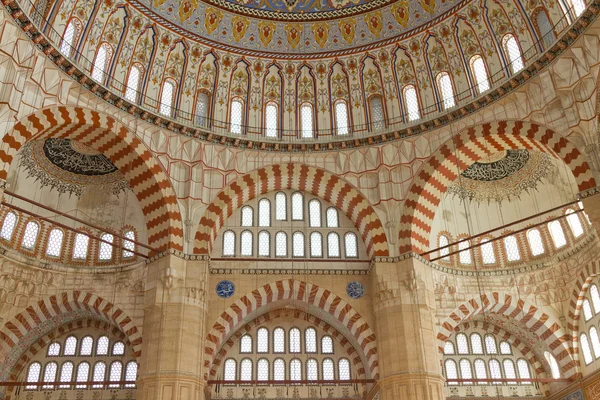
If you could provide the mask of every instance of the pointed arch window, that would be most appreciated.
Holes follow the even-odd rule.
[[[600,294],[598,288],[595,284],[594,284],[590,286],[590,293],[595,314],[596,314],[600,313]]]
[[[339,218],[337,209],[333,207],[329,207],[326,212],[326,223],[328,228],[334,228],[339,227]]]
[[[436,80],[441,99],[441,102],[444,110],[450,109],[456,105],[454,97],[453,87],[451,79],[447,72],[441,72],[437,75]]]
[[[31,250],[33,249],[36,243],[40,229],[40,225],[37,222],[31,221],[27,223],[21,244],[24,249]]]
[[[323,253],[322,234],[319,232],[312,232],[310,235],[310,253],[311,257],[318,258],[323,257]]]
[[[488,77],[487,69],[484,61],[481,55],[474,55],[470,60],[471,71],[474,77],[478,94],[481,94],[485,92],[490,89],[490,85]]]
[[[519,261],[521,258],[519,249],[516,237],[512,235],[505,238],[504,239],[504,243],[505,249],[507,256],[507,260],[510,261]]]
[[[124,239],[123,246],[124,248],[122,254],[123,258],[127,259],[128,258],[133,258],[135,249],[135,245],[134,241],[136,240],[136,236],[134,231],[132,230],[128,230],[124,232],[125,241]]]
[[[328,248],[328,257],[333,258],[339,258],[340,256],[340,240],[339,235],[335,232],[331,232],[327,234]]]
[[[60,257],[61,253],[64,235],[63,231],[57,228],[55,228],[50,231],[46,252],[46,256],[56,257]]]
[[[67,26],[61,40],[60,47],[60,52],[64,55],[68,57],[72,57],[75,51],[75,48],[80,36],[81,28],[81,21],[74,19],[72,19]]]
[[[76,233],[73,251],[73,259],[80,260],[84,260],[87,258],[89,243],[89,236],[81,233]]]
[[[522,379],[531,379],[531,375],[528,363],[525,359],[519,359],[517,362],[517,369],[519,374],[519,378]],[[521,383],[527,385],[532,383],[529,381],[525,381]]]
[[[271,224],[271,212],[270,201],[267,199],[261,199],[258,204],[258,226],[263,227],[269,227]]]
[[[209,97],[207,93],[203,92],[199,92],[197,97],[196,110],[196,124],[201,127],[207,127],[208,118],[209,114]]]
[[[300,108],[300,120],[301,134],[301,138],[310,138],[314,137],[313,128],[314,130],[313,111],[313,106],[309,103],[303,103]]]
[[[440,248],[439,252],[439,256],[440,256],[442,261],[448,262],[450,259],[448,255],[449,253],[450,247],[442,248],[449,245],[449,241],[448,237],[444,235],[440,235],[438,242]]]
[[[223,256],[234,256],[235,254],[235,235],[233,231],[229,230],[223,233]]]
[[[357,258],[358,256],[358,247],[357,236],[353,232],[349,232],[344,235],[345,254],[347,258]]]
[[[137,378],[137,374],[138,366],[136,362],[135,361],[131,361],[127,363],[125,373],[125,381],[129,382],[133,382],[132,383],[128,383],[124,386],[130,388],[135,387],[135,381]]]
[[[458,375],[457,366],[455,361],[451,359],[447,359],[445,362],[444,367],[445,365],[446,379],[449,380],[454,380],[458,379]],[[448,382],[449,385],[456,385],[459,383],[455,382]]]
[[[468,265],[472,263],[472,257],[470,247],[470,241],[468,240],[464,240],[460,242],[459,242],[458,246],[459,250],[459,260],[460,264]]]
[[[369,108],[371,120],[371,127],[373,131],[376,131],[385,129],[385,115],[382,98],[378,94],[369,98]]]
[[[253,364],[251,360],[247,358],[246,358],[241,361],[240,370],[240,380],[245,381],[251,381],[252,379],[252,370]]]
[[[597,331],[596,327],[592,326],[590,329],[590,336],[594,353],[596,359],[600,358],[600,338]]]
[[[578,215],[575,213],[573,209],[568,209],[565,214],[567,215],[566,219],[572,232],[575,237],[579,237],[580,236],[584,233],[582,225]]]
[[[510,69],[513,74],[516,74],[524,68],[524,64],[522,59],[520,47],[515,37],[511,34],[507,34],[502,38],[503,47],[507,56],[509,64]]]
[[[121,378],[123,366],[121,362],[119,361],[113,361],[110,366],[109,379],[110,382],[116,382],[121,381]],[[117,383],[111,383],[108,387],[115,388],[121,386]]]
[[[242,256],[252,256],[253,250],[253,235],[251,231],[247,230],[241,233],[240,240],[240,252]]]
[[[4,219],[2,227],[0,231],[0,237],[5,240],[11,240],[13,235],[17,220],[18,219],[16,213],[12,212],[7,213]]]
[[[308,204],[309,214],[309,227],[321,227],[321,205],[320,201],[316,199],[311,199]]]
[[[553,27],[545,10],[540,10],[537,14],[536,19],[537,25],[539,29],[539,33],[541,37],[541,40],[545,49],[551,47],[556,39],[556,35],[554,31]]]
[[[263,327],[264,328],[259,328],[257,332],[257,352],[260,353],[268,353],[269,351],[269,333],[268,329]]]
[[[348,108],[346,101],[342,100],[337,100],[335,103],[335,127],[337,135],[345,135],[349,134]]]
[[[282,192],[278,192],[275,196],[275,198],[276,220],[281,221],[287,220],[287,198],[286,194]]]
[[[267,257],[270,256],[270,233],[267,231],[262,231],[259,233],[258,240],[258,255],[263,257]]]
[[[292,218],[292,220],[298,221],[299,220],[303,220],[303,197],[302,193],[298,192],[296,192],[291,195]]]
[[[278,327],[274,329],[273,334],[273,349],[274,353],[284,353],[285,351],[285,332],[283,328]]]
[[[550,232],[555,248],[560,248],[566,245],[566,240],[563,229],[559,221],[553,221],[548,224],[548,228]]]
[[[266,128],[265,133],[267,137],[278,137],[278,108],[277,104],[273,102],[268,102],[265,108],[265,126]]]
[[[133,103],[137,103],[139,100],[140,88],[142,73],[142,67],[136,63],[131,66],[128,78],[127,79],[127,83],[125,95],[126,99]]]
[[[276,236],[275,237],[275,253],[276,257],[286,257],[287,255],[287,234],[284,232],[277,232]]]
[[[493,242],[486,238],[481,240],[481,243],[485,243],[480,247],[481,249],[482,259],[484,264],[487,265],[494,264],[496,263],[496,259],[494,249]]]
[[[293,234],[292,243],[292,253],[294,257],[304,257],[305,255],[305,241],[304,234],[301,232],[296,232]]]
[[[112,57],[113,51],[112,47],[107,43],[102,43],[98,48],[95,58],[92,71],[92,78],[96,81],[103,84],[105,83],[106,74]]]
[[[174,80],[167,78],[163,84],[161,95],[161,99],[159,111],[160,114],[169,117],[173,117],[173,107],[176,89],[176,84]]]
[[[589,321],[593,316],[591,307],[590,302],[586,299],[583,300],[582,308],[585,321]]]
[[[242,100],[238,98],[234,98],[231,102],[230,107],[230,133],[235,134],[241,134],[242,132],[243,116],[243,112],[244,104]]]
[[[224,376],[223,376],[225,381],[232,381],[236,380],[236,376],[237,364],[235,360],[230,358],[225,361],[224,368]]]
[[[405,102],[407,115],[408,117],[408,121],[415,121],[420,119],[419,105],[418,100],[417,93],[416,89],[414,85],[406,85],[403,90],[403,97]]]
[[[541,235],[538,229],[532,229],[527,232],[527,237],[530,249],[533,256],[537,256],[543,254],[545,251]]]
[[[113,234],[105,233],[101,235],[102,242],[100,242],[99,253],[99,260],[104,261],[111,260],[112,258],[113,247],[112,244],[114,240]]]
[[[581,333],[580,338],[580,342],[584,359],[586,365],[590,364],[593,360],[590,344],[587,336],[585,333]]]
[[[35,362],[31,364],[30,364],[27,375],[27,380],[26,378],[27,383],[37,383],[40,381],[41,371],[41,365],[39,362]],[[35,385],[28,385],[27,384],[26,389],[35,389],[39,386]]]

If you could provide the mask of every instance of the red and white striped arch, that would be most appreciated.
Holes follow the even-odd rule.
[[[82,108],[60,106],[39,111],[26,117],[17,123],[11,131],[4,135],[0,144],[0,179],[6,180],[12,161],[22,145],[29,141],[53,137],[67,138],[80,142],[101,152],[113,162],[127,179],[140,204],[146,219],[149,244],[161,251],[170,249],[183,251],[183,232],[179,208],[171,183],[161,167],[147,148],[135,135],[109,115]]]
[[[520,324],[525,329],[535,335],[541,342],[545,343],[545,348],[555,356],[564,377],[568,378],[577,374],[577,361],[573,359],[568,343],[568,336],[560,324],[554,317],[545,313],[533,305],[510,294],[498,292],[485,293],[478,297],[470,299],[457,307],[441,325],[437,336],[439,352],[443,354],[443,348],[446,341],[453,333],[456,327],[471,320],[474,316],[487,313],[503,315]]]
[[[0,330],[0,357],[3,361],[0,365],[0,381],[6,381],[24,353],[36,342],[49,333],[76,321],[88,318],[94,319],[109,323],[124,333],[132,347],[136,358],[141,355],[142,338],[141,333],[132,319],[116,306],[95,294],[77,291],[72,291],[48,297],[28,307],[5,324]]]
[[[220,192],[208,207],[200,221],[199,227],[197,232],[194,252],[200,254],[209,254],[217,234],[231,215],[246,202],[262,194],[281,189],[290,189],[309,192],[333,204],[348,216],[360,233],[370,256],[389,256],[389,250],[386,236],[382,223],[366,198],[356,189],[341,178],[321,169],[306,165],[288,163],[268,166],[251,172],[241,177],[230,184]]]
[[[415,178],[408,192],[404,205],[404,212],[401,218],[399,237],[400,254],[412,251],[418,253],[428,251],[431,228],[438,206],[448,187],[468,167],[482,158],[504,150],[515,149],[527,149],[541,151],[564,161],[574,176],[579,192],[596,186],[592,172],[582,153],[569,140],[553,131],[535,124],[517,121],[501,121],[492,123],[487,123],[467,129],[442,145],[423,165]]]
[[[319,316],[347,338],[357,350],[361,350],[366,361],[367,375],[373,379],[378,379],[378,361],[376,339],[375,334],[364,319],[352,306],[330,291],[311,283],[288,279],[268,284],[247,294],[238,300],[222,313],[211,329],[206,339],[205,356],[205,376],[207,377],[219,353],[232,336],[241,328],[259,316],[271,310],[280,304],[284,305],[292,300],[298,308],[307,307],[319,310]]]

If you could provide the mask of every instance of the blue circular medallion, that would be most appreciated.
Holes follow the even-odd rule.
[[[358,299],[364,296],[364,286],[359,282],[354,281],[347,284],[347,292],[348,296],[354,299]]]
[[[219,297],[224,298],[228,298],[232,296],[234,294],[235,290],[235,286],[232,281],[226,280],[221,280],[216,286],[216,292]]]

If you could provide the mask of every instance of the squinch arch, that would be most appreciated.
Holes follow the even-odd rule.
[[[280,164],[266,167],[251,172],[241,177],[230,184],[219,193],[216,198],[208,207],[200,221],[200,225],[196,234],[195,253],[204,254],[209,254],[217,234],[229,216],[246,202],[262,194],[281,189],[291,189],[309,192],[330,202],[336,206],[350,218],[360,233],[370,256],[388,256],[389,252],[387,240],[381,221],[367,199],[357,190],[344,180],[324,170],[307,165],[293,164]]]
[[[439,204],[448,187],[458,176],[461,172],[480,159],[503,150],[516,149],[530,149],[544,152],[564,161],[573,173],[579,192],[597,186],[591,170],[582,153],[566,138],[550,130],[534,124],[517,121],[501,121],[489,123],[470,128],[449,140],[438,149],[421,168],[408,192],[404,205],[404,213],[401,219],[401,225],[399,234],[400,254],[412,251],[419,253],[428,250],[431,227]]]
[[[82,108],[61,106],[42,110],[30,115],[17,123],[0,141],[0,179],[6,180],[12,160],[23,144],[29,141],[53,137],[67,138],[78,141],[101,152],[113,162],[125,176],[138,199],[146,219],[149,244],[161,251],[169,249],[183,250],[183,233],[180,213],[174,191],[168,178],[151,153],[141,141],[125,127],[109,115]]]

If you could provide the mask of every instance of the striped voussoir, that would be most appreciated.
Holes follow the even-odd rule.
[[[442,145],[423,165],[415,177],[406,197],[403,214],[400,221],[399,244],[400,254],[411,252],[421,253],[428,250],[431,228],[438,206],[448,187],[468,167],[482,158],[505,150],[516,149],[525,149],[541,151],[562,160],[570,168],[580,192],[596,186],[591,170],[582,153],[566,138],[550,130],[534,124],[517,121],[499,121],[501,122],[488,123],[465,130]]]
[[[439,353],[443,353],[443,348],[446,341],[452,334],[457,326],[468,321],[473,317],[485,313],[503,315],[520,324],[528,331],[534,334],[540,341],[545,343],[547,350],[554,355],[562,371],[563,376],[567,378],[571,377],[577,373],[577,363],[573,358],[568,343],[568,337],[559,322],[553,317],[543,312],[533,305],[510,294],[495,292],[483,294],[477,298],[473,298],[465,302],[455,309],[441,325],[437,336]]]
[[[579,355],[579,325],[583,301],[593,280],[600,275],[600,262],[596,261],[592,261],[583,267],[574,286],[569,307],[568,328],[572,335],[571,340],[572,340],[573,354],[574,357],[580,364],[581,362]]]
[[[246,202],[262,194],[277,190],[290,189],[309,192],[333,204],[350,218],[360,233],[370,256],[389,256],[389,250],[386,236],[382,223],[368,201],[358,190],[342,179],[324,170],[310,166],[292,163],[273,165],[253,171],[237,179],[222,190],[208,207],[200,221],[200,225],[196,234],[196,242],[194,252],[200,254],[209,254],[213,243],[219,231],[229,216]]]
[[[209,379],[215,379],[219,367],[226,358],[228,352],[247,332],[255,332],[262,325],[281,317],[291,316],[296,320],[306,321],[312,325],[321,329],[334,338],[335,341],[343,347],[342,354],[350,359],[354,366],[358,379],[366,379],[365,370],[361,357],[350,341],[330,324],[313,315],[297,309],[290,310],[286,309],[276,309],[253,319],[235,332],[222,346],[214,361],[210,371]]]
[[[146,220],[149,244],[161,252],[168,249],[183,250],[183,232],[181,218],[174,191],[167,176],[146,146],[132,133],[110,116],[88,109],[61,106],[42,110],[26,117],[16,124],[14,128],[3,137],[0,143],[0,179],[6,180],[12,161],[22,145],[28,141],[54,137],[67,138],[80,142],[101,152],[113,162],[127,179],[131,188],[139,201]]]
[[[11,372],[18,363],[22,355],[35,343],[46,335],[78,320],[94,319],[109,323],[119,329],[127,338],[136,357],[141,356],[142,337],[140,332],[132,319],[127,316],[123,311],[109,302],[94,294],[80,291],[72,291],[48,297],[28,307],[5,324],[0,331],[0,359],[4,361],[0,365],[0,381],[6,380]]]
[[[354,341],[353,346],[361,350],[367,363],[368,375],[374,379],[378,379],[378,361],[376,339],[375,334],[364,319],[352,306],[330,291],[311,283],[288,279],[268,284],[247,294],[238,300],[220,315],[207,336],[205,351],[205,369],[207,377],[214,362],[225,343],[242,327],[267,311],[267,307],[273,309],[273,303],[289,300],[295,301],[298,306],[305,306],[320,309],[319,315],[349,340]]]

